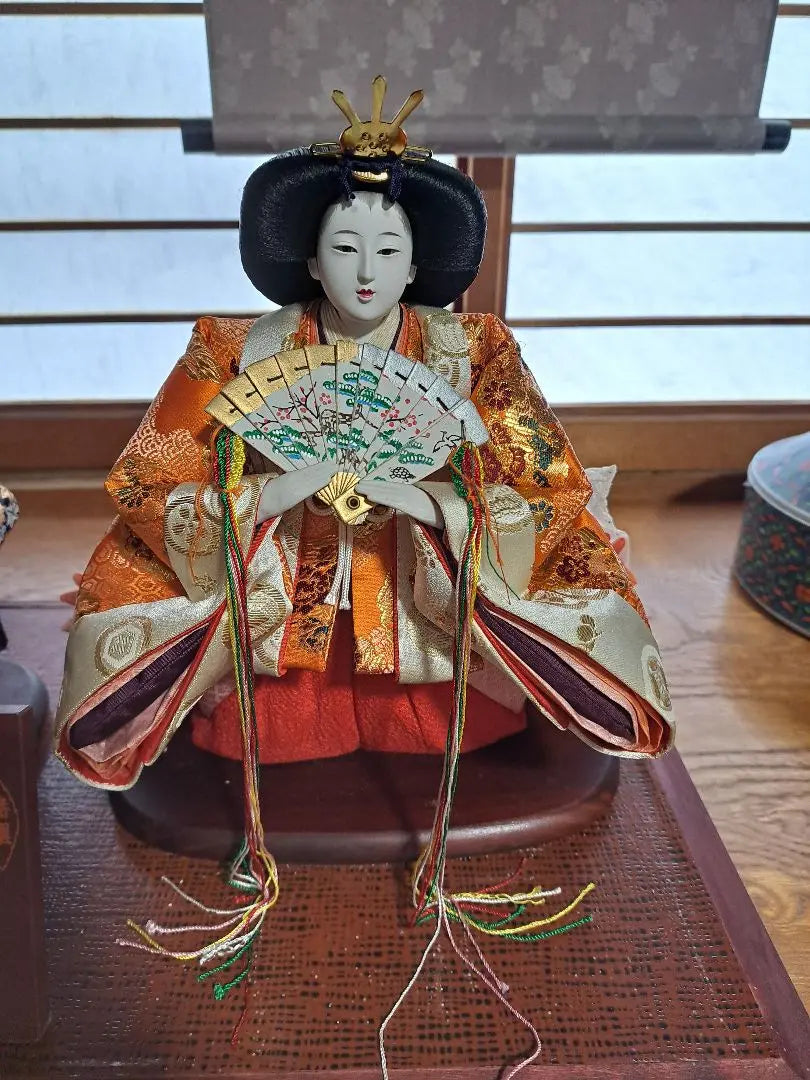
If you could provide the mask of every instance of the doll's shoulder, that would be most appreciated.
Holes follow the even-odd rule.
[[[205,316],[197,319],[192,330],[191,337],[171,376],[183,382],[183,377],[195,381],[211,381],[221,383],[233,377],[236,372],[234,368],[234,358],[238,359],[253,320]]]
[[[256,319],[251,325],[241,352],[240,370],[256,361],[275,354],[283,349],[291,336],[298,332],[306,307],[302,302],[283,306]]]
[[[468,381],[473,388],[488,365],[500,365],[506,360],[520,367],[520,350],[511,332],[499,317],[492,313],[456,313],[443,309],[415,306],[413,310],[421,325],[425,354],[435,369],[439,360],[468,366]]]
[[[416,305],[411,308],[421,324],[424,335],[429,341],[456,338],[460,344],[463,338],[466,342],[467,348],[472,351],[490,350],[501,347],[505,344],[517,345],[511,332],[504,322],[494,313],[456,313],[443,308],[436,308],[423,305]]]
[[[468,338],[482,350],[490,354],[505,349],[513,349],[519,353],[519,347],[509,327],[495,313],[459,313],[456,317],[464,328]]]
[[[203,316],[196,321],[187,349],[180,362],[180,366],[190,377],[222,381],[232,377],[248,363],[280,351],[287,337],[298,330],[303,311],[303,304],[292,304],[280,308],[254,319]]]

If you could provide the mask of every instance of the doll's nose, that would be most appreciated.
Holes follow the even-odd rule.
[[[360,256],[358,263],[357,272],[358,281],[362,284],[366,284],[373,280],[374,276],[373,263],[373,258],[371,252],[363,252]]]

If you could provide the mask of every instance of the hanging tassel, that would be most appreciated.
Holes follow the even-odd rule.
[[[410,979],[381,1024],[378,1039],[381,1068],[385,1080],[389,1077],[384,1037],[388,1025],[416,982],[436,944],[444,933],[460,960],[529,1032],[534,1044],[530,1053],[503,1074],[503,1080],[508,1080],[540,1056],[541,1042],[535,1027],[508,1000],[509,987],[494,974],[479,947],[472,930],[518,941],[536,941],[561,934],[591,921],[589,916],[546,930],[569,915],[595,887],[592,882],[569,904],[553,915],[521,921],[529,908],[544,904],[548,898],[561,894],[561,889],[502,892],[508,882],[481,891],[451,894],[445,890],[445,873],[451,808],[457,782],[466,711],[467,684],[470,667],[473,619],[483,548],[487,532],[491,532],[489,510],[484,489],[483,468],[477,445],[464,441],[448,459],[455,490],[468,506],[468,533],[458,562],[456,581],[456,623],[452,713],[449,721],[438,800],[429,840],[416,865],[411,886],[417,926],[436,919],[435,928]],[[467,949],[462,948],[454,936],[452,925],[460,926]]]
[[[219,1001],[247,979],[252,965],[255,945],[268,912],[277,901],[279,889],[276,863],[265,845],[259,802],[258,743],[254,695],[253,654],[247,609],[246,570],[240,542],[235,501],[245,462],[245,449],[241,440],[223,428],[218,431],[213,442],[215,476],[223,508],[223,542],[225,558],[226,596],[231,647],[241,726],[243,758],[243,790],[246,833],[240,849],[230,866],[227,880],[232,887],[246,894],[247,902],[239,907],[226,909],[206,906],[184,892],[168,879],[163,879],[188,903],[209,915],[227,915],[222,921],[193,926],[163,927],[150,920],[143,928],[130,919],[127,925],[140,937],[139,943],[122,939],[121,944],[184,961],[198,960],[202,967],[220,961],[197,977],[201,981],[220,976],[213,984],[213,995]],[[191,951],[172,950],[160,943],[157,938],[180,933],[212,931],[218,934],[208,944]]]

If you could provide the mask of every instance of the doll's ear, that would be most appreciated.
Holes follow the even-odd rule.
[[[411,284],[413,282],[416,275],[416,266],[413,264],[411,264],[408,275],[406,281],[407,284]]]
[[[310,275],[315,281],[320,281],[320,274],[318,264],[317,257],[311,257],[307,259],[307,267]]]

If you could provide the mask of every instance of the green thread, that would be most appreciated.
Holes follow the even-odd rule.
[[[201,982],[223,970],[227,969],[240,959],[241,956],[252,947],[253,939],[242,946],[234,955],[217,966],[198,975],[196,979]]]
[[[530,943],[547,939],[560,935],[592,922],[593,916],[589,915],[568,924],[546,931],[522,934],[493,934],[498,928],[513,921],[521,915],[525,910],[526,905],[521,905],[519,909],[500,921],[489,923],[476,919],[469,915],[462,917],[455,911],[450,908],[447,909],[447,916],[453,921],[466,923],[486,933],[503,938],[505,940]],[[421,925],[437,917],[437,912],[431,911],[419,917],[416,921],[416,925]]]
[[[213,988],[213,996],[218,1001],[222,1001],[230,991],[240,984],[247,976],[252,966],[252,958],[243,970],[232,980],[224,984],[216,983]]]
[[[532,934],[516,935],[508,935],[510,939],[523,942],[534,942],[554,937],[570,931],[593,921],[593,916],[589,915],[568,924],[564,925],[551,930]]]
[[[511,923],[522,916],[526,909],[526,904],[521,904],[511,913],[500,919],[492,921],[479,920],[469,915],[463,916],[456,910],[448,906],[447,914],[450,919],[457,922],[465,922],[485,932],[491,932]],[[437,917],[436,911],[430,911],[416,921],[418,925]]]

